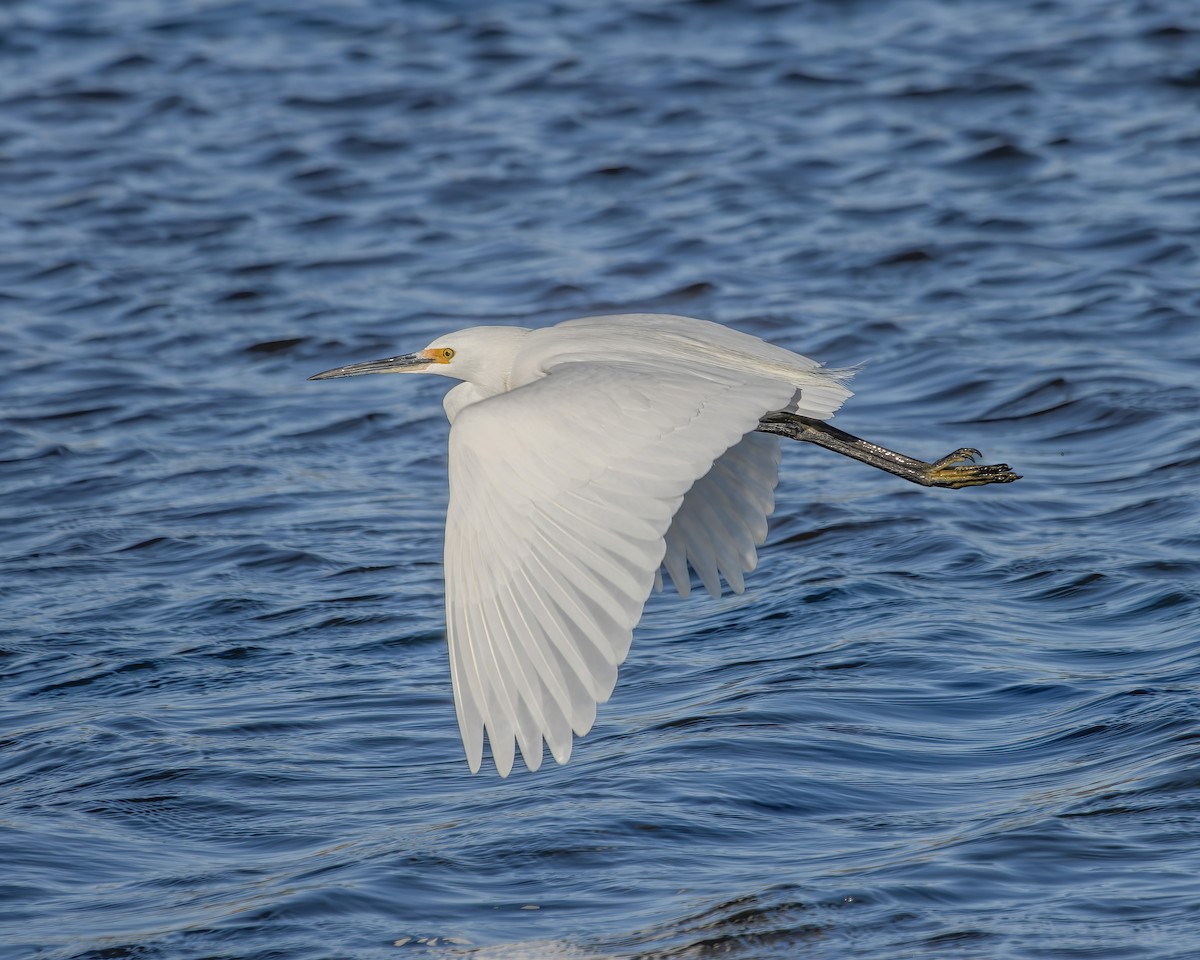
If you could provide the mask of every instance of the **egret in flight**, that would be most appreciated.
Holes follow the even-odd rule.
[[[931,464],[896,453],[824,424],[849,396],[848,374],[717,323],[677,316],[636,314],[576,319],[543,329],[483,326],[448,334],[415,353],[340,367],[314,375],[313,380],[390,373],[429,373],[463,381],[446,393],[444,406],[449,422],[449,496],[444,549],[445,600],[451,677],[460,732],[472,773],[481,767],[485,730],[497,771],[507,777],[519,749],[530,771],[541,766],[544,742],[560,765],[594,724],[597,704],[608,700],[651,589],[662,590],[664,569],[681,595],[688,596],[693,571],[710,594],[719,598],[723,581],[739,595],[765,538],[778,478],[779,436],[811,442],[922,485],[952,488],[1018,480],[1006,465],[975,465],[978,452],[965,447]]]

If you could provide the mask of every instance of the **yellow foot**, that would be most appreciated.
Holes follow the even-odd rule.
[[[925,473],[929,485],[950,488],[984,485],[995,483],[1009,483],[1017,480],[1021,477],[1014,473],[1007,464],[993,465],[976,464],[975,460],[983,455],[975,448],[961,448],[929,465]]]

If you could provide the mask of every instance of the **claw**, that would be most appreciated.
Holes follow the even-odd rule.
[[[982,458],[982,453],[974,448],[959,448],[946,456],[934,462],[931,466],[934,471],[951,468],[958,464],[969,463],[973,464],[978,459]]]

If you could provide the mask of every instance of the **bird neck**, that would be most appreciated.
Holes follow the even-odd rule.
[[[475,384],[463,381],[447,392],[443,400],[443,405],[448,421],[453,424],[457,415],[465,408],[495,394],[482,393]]]

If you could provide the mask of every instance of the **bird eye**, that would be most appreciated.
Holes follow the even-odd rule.
[[[442,360],[448,361],[453,358],[455,354],[454,349],[446,348],[441,351]]]

